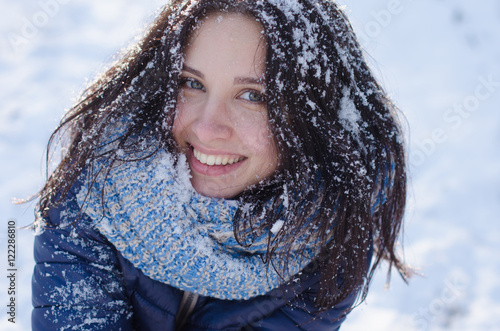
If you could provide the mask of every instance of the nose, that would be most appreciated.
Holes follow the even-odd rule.
[[[221,140],[228,139],[231,137],[233,130],[231,123],[230,113],[225,101],[213,98],[206,101],[199,109],[197,119],[194,121],[192,130],[201,142],[209,142],[215,140]]]

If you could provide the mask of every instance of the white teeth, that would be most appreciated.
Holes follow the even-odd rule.
[[[215,158],[217,158],[213,155],[211,155],[207,157],[206,164],[209,165],[214,165],[215,163]]]
[[[228,156],[214,155],[208,155],[201,152],[195,149],[193,149],[193,153],[196,159],[198,160],[202,163],[210,166],[215,165],[230,165],[240,161],[244,159],[244,157],[229,158],[231,157]]]

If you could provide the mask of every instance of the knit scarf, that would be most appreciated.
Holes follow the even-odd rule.
[[[268,268],[263,258],[266,253],[269,236],[272,238],[284,221],[279,221],[270,229],[255,235],[252,239],[253,244],[249,248],[240,246],[234,237],[233,220],[235,213],[240,206],[237,201],[203,196],[197,193],[190,184],[189,170],[184,155],[175,162],[174,157],[165,151],[160,151],[152,157],[143,160],[114,164],[107,177],[102,170],[94,182],[85,181],[77,197],[78,203],[92,220],[93,225],[137,268],[151,278],[182,290],[220,299],[247,299],[266,293],[282,284],[303,269],[314,257],[313,250],[292,251],[286,274],[279,273],[272,267]]]

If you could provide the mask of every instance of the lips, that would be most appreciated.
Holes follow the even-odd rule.
[[[225,154],[207,154],[200,151],[191,146],[188,155],[188,159],[192,170],[200,174],[207,176],[218,176],[227,175],[234,171],[242,165],[247,158],[243,156],[237,156]]]
[[[203,153],[193,148],[193,154],[195,158],[203,164],[211,166],[216,165],[230,165],[241,161],[246,158],[244,157],[237,157],[226,155],[212,155]]]

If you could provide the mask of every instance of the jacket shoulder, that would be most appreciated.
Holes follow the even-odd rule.
[[[131,307],[123,287],[122,274],[119,267],[116,251],[99,232],[91,226],[91,222],[85,214],[81,214],[75,198],[74,187],[59,206],[50,209],[48,219],[44,220],[46,225],[35,237],[34,248],[35,267],[32,279],[32,330],[51,330],[69,328],[84,330],[131,330]]]

